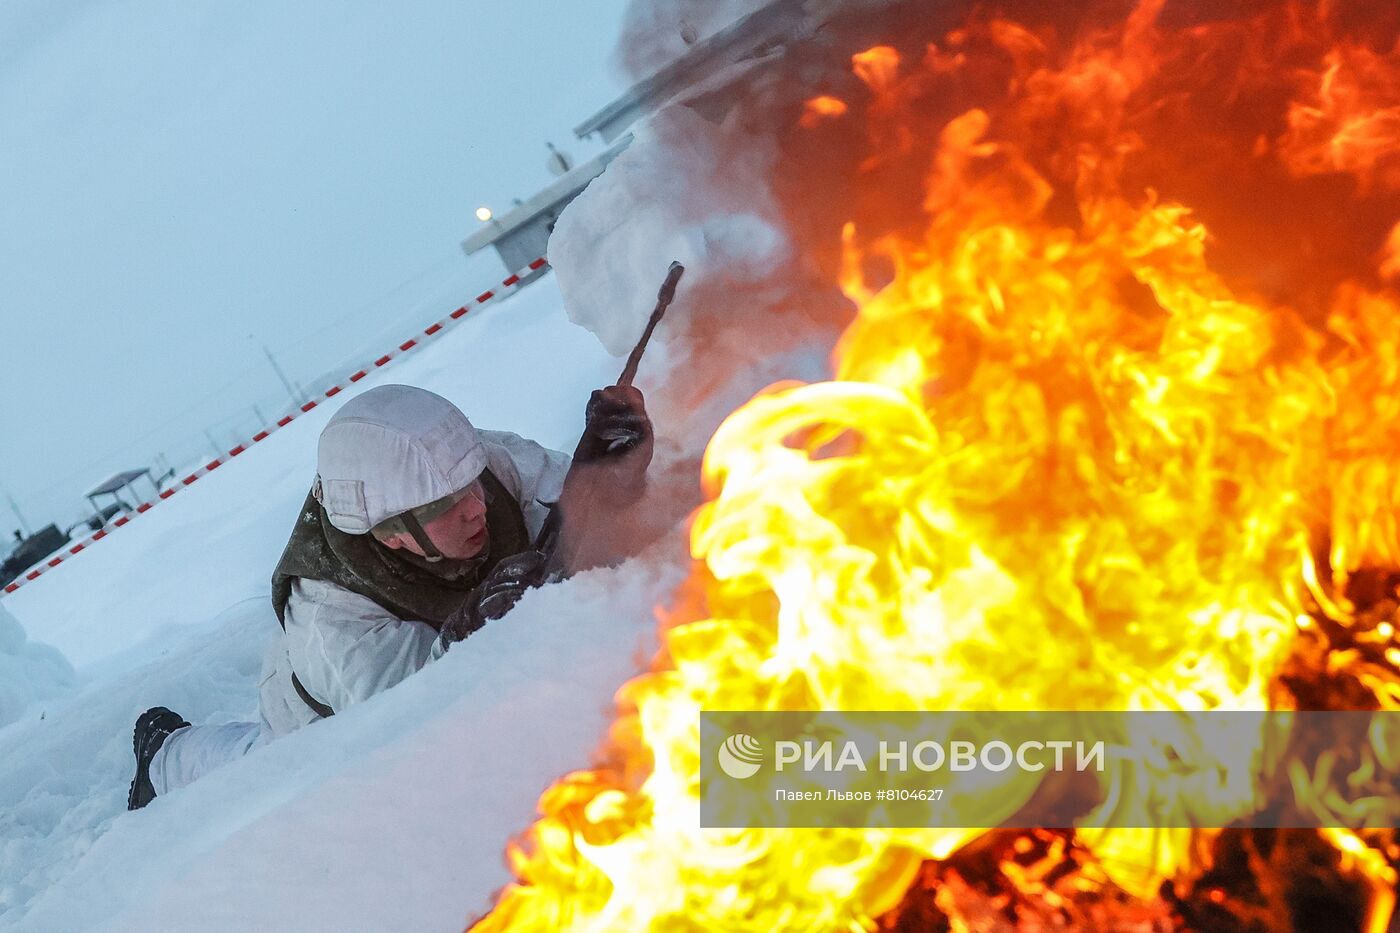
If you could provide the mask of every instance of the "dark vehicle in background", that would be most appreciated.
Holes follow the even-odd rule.
[[[134,501],[140,502],[140,491],[135,485],[137,480],[143,480],[159,495],[162,483],[174,475],[173,468],[157,479],[148,467],[118,472],[84,494],[92,509],[92,514],[72,525],[65,532],[52,523],[26,538],[17,531],[13,533],[18,542],[0,564],[0,587],[4,587],[68,543],[76,533],[97,532],[118,515],[130,513],[137,509],[122,497],[124,493]],[[104,505],[102,499],[110,500]]]
[[[7,585],[27,570],[68,543],[69,537],[52,523],[27,538],[22,538],[18,545],[0,565],[0,587]]]

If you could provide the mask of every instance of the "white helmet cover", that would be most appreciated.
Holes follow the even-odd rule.
[[[424,389],[403,385],[386,385],[373,388],[344,404],[323,429],[318,446],[318,497],[335,528],[350,534],[363,534],[384,520],[462,490],[481,474],[488,461],[482,438],[461,411],[448,400]]]

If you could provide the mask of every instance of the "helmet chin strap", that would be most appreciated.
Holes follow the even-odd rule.
[[[399,516],[408,532],[421,549],[426,560],[433,563],[443,560],[444,556],[431,541],[422,525],[412,513],[408,511]]]

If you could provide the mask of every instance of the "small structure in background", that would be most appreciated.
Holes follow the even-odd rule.
[[[27,536],[16,530],[9,554],[0,563],[0,587],[7,585],[66,545],[79,530],[95,532],[101,529],[112,519],[120,514],[134,511],[138,507],[132,504],[159,496],[162,482],[174,476],[173,468],[156,479],[148,467],[118,472],[89,490],[85,495],[93,511],[92,515],[63,530],[52,523]],[[143,479],[153,492],[146,495],[136,484]],[[4,545],[0,545],[0,553],[4,553]]]
[[[93,507],[94,517],[87,523],[96,531],[111,518],[120,512],[130,512],[136,507],[122,499],[121,494],[125,490],[133,501],[140,502],[142,497],[134,486],[136,481],[143,478],[151,487],[154,495],[159,495],[160,487],[147,468],[118,472],[86,492],[85,497]],[[98,497],[111,497],[112,501],[103,506]]]
[[[478,209],[477,215],[486,226],[462,242],[462,248],[470,256],[490,245],[494,247],[509,273],[517,272],[533,261],[546,255],[548,240],[556,221],[565,208],[632,140],[628,136],[577,168],[570,168],[570,159],[552,147],[547,166],[552,173],[561,173],[555,182],[501,216],[494,216],[488,208]],[[543,268],[523,278],[528,281],[545,273]]]

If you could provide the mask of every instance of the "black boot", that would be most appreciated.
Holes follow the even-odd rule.
[[[133,745],[136,762],[136,771],[130,787],[128,802],[128,811],[140,809],[147,805],[156,795],[149,776],[150,763],[169,735],[179,729],[190,725],[177,714],[164,707],[155,707],[148,710],[137,719],[134,728]]]

